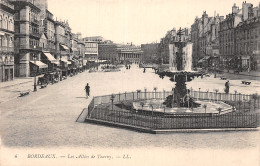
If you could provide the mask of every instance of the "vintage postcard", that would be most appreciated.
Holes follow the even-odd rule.
[[[0,129],[0,166],[89,165],[93,166],[114,165],[133,165],[154,166],[158,165],[181,166],[260,166],[260,96],[260,2],[256,0],[245,1],[241,0],[115,0],[0,0],[0,108],[1,112]]]

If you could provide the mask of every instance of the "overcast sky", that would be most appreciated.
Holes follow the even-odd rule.
[[[181,27],[190,27],[196,16],[200,17],[205,9],[210,16],[214,16],[214,12],[224,16],[231,12],[233,4],[236,3],[241,9],[243,0],[238,0],[234,1],[230,0],[48,0],[49,10],[54,14],[54,18],[68,20],[73,33],[80,32],[82,33],[83,37],[88,36],[102,36],[117,43],[131,43],[139,45],[144,43],[159,42],[162,37],[166,34],[166,32],[174,27],[178,28]],[[258,0],[252,0],[246,2],[251,3],[255,6],[258,6],[259,2]]]

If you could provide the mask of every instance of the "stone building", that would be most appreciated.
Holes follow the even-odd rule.
[[[212,66],[213,62],[213,59],[219,56],[219,36],[220,22],[225,18],[222,16],[217,15],[213,17],[209,17],[205,10],[201,18],[196,17],[194,22],[191,26],[191,41],[193,44],[192,52],[193,62],[193,66],[196,67],[200,67],[204,66],[207,67]]]
[[[40,10],[37,6],[34,5],[34,1],[30,0],[10,0],[11,3],[14,4],[15,10],[14,18],[15,22],[15,37],[14,42],[15,48],[15,76],[26,77],[31,76],[35,74],[39,74],[45,71],[48,66],[40,61],[40,53],[43,49],[39,46],[40,42],[41,35],[39,31],[40,22],[39,18]]]
[[[13,80],[14,76],[14,5],[5,0],[1,0],[0,3],[0,53],[0,82],[3,82]]]
[[[87,60],[91,60],[93,61],[98,60],[98,44],[103,41],[103,38],[101,37],[87,37],[83,38],[83,40],[85,44],[85,54],[84,59]]]
[[[220,27],[220,33],[219,31],[220,37],[219,41],[220,43],[220,63],[223,64],[224,68],[228,70],[247,71],[253,70],[257,70],[259,65],[259,44],[258,46],[259,40],[259,35],[260,31],[259,26],[259,20],[260,14],[259,7],[253,7],[253,5],[249,3],[243,2],[241,10],[234,4],[232,8],[232,13],[227,15],[224,21],[221,22]]]
[[[249,18],[249,19],[238,24],[238,25],[235,30],[236,38],[236,43],[235,52],[236,58],[235,56],[236,61],[235,62],[239,61],[239,63],[234,63],[230,65],[234,65],[235,68],[239,68],[240,71],[247,71],[256,70],[260,71],[260,16],[256,16],[258,17]]]
[[[232,8],[232,13],[227,15],[225,19],[220,24],[220,29],[219,33],[220,37],[219,39],[220,47],[220,63],[223,67],[227,68],[232,61],[236,61],[235,56],[235,29],[237,26],[242,20],[242,10],[237,7],[235,3],[234,6]]]
[[[108,42],[110,43],[102,43],[98,44],[98,54],[101,60],[108,60],[112,63],[130,63],[128,62],[134,63],[138,63],[142,62],[142,58],[143,52],[140,47],[130,44],[124,45],[126,44],[118,44],[112,43]]]

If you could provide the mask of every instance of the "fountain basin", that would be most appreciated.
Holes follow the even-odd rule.
[[[201,104],[199,107],[195,108],[188,108],[182,107],[178,108],[178,107],[171,108],[167,107],[163,104],[164,102],[164,100],[158,100],[152,99],[154,100],[145,100],[141,101],[133,102],[133,108],[138,111],[151,111],[164,113],[164,112],[168,114],[178,114],[182,113],[189,114],[193,114],[210,113],[217,114],[220,112],[216,109],[218,108],[222,108],[220,115],[221,114],[225,114],[233,111],[232,106],[225,103],[221,101],[215,102],[210,101],[206,100],[196,100],[196,103]],[[206,112],[205,109],[203,106],[205,104],[207,105]]]

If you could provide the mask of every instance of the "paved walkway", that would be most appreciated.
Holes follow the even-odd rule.
[[[233,70],[229,70],[229,71],[228,73],[226,69],[225,72],[225,73],[234,74],[234,75],[249,76],[256,77],[260,77],[260,71],[256,71],[244,72],[239,72],[239,74],[236,73],[235,75],[233,72]]]
[[[0,89],[5,88],[6,88],[19,85],[24,84],[31,82],[33,82],[34,78],[33,80],[33,77],[29,77],[25,78],[15,78],[14,80],[6,82],[1,82],[0,85]]]

